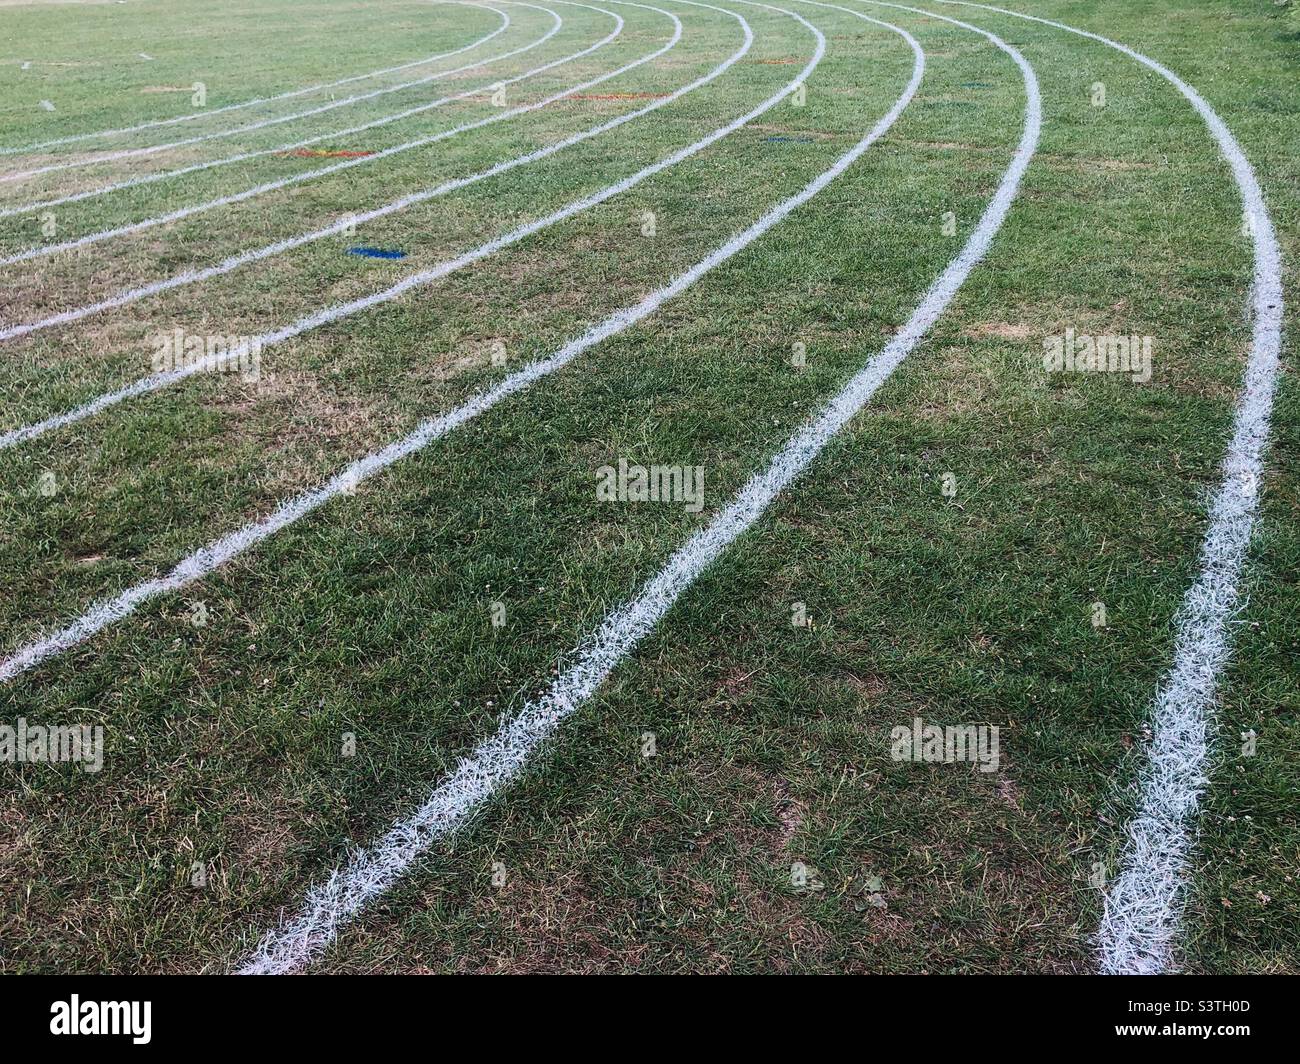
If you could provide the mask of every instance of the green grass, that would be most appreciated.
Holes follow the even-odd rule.
[[[1085,971],[1100,905],[1088,874],[1118,854],[1151,693],[1172,652],[1171,617],[1192,574],[1250,334],[1242,315],[1250,268],[1233,182],[1199,119],[1170,86],[1111,49],[1017,19],[920,3],[988,27],[1025,51],[1044,89],[1043,140],[1004,230],[933,333],[789,494],[699,582],[519,784],[344,933],[322,970]],[[1014,65],[981,38],[933,20],[844,1],[914,31],[930,55],[922,91],[884,141],[787,222],[637,327],[176,597],[154,605],[0,691],[0,720],[104,723],[109,753],[99,776],[48,766],[2,766],[0,971],[223,970],[316,878],[404,813],[509,709],[542,686],[567,649],[638,585],[881,345],[968,236],[1018,140],[1024,91]],[[488,352],[501,339],[515,368],[659,285],[827,167],[885,112],[908,79],[911,55],[895,35],[829,10],[799,7],[829,38],[807,96],[612,201],[412,296],[266,351],[261,385],[205,377],[0,455],[0,627],[10,648],[135,582],[503,375]],[[536,164],[199,286],[8,344],[0,424],[17,425],[147,372],[153,332],[252,333],[374,289],[604,186],[720,126],[795,76],[813,42],[788,18],[734,4],[756,28],[754,51],[721,79],[650,116]],[[491,28],[483,13],[407,3],[248,3],[231,10],[160,0],[140,4],[0,7],[0,79],[5,145],[148,120],[189,104],[138,88],[207,79],[213,107],[454,48]],[[1237,654],[1221,690],[1219,762],[1200,823],[1184,962],[1192,971],[1300,971],[1300,841],[1295,824],[1300,696],[1300,400],[1285,374]],[[639,104],[589,101],[561,105],[172,226],[4,271],[3,321],[21,321],[293,234],[547,143]],[[1203,93],[1235,131],[1260,175],[1292,272],[1300,197],[1297,23],[1268,0],[1050,3],[1032,11],[1101,32],[1163,61]],[[609,32],[607,18],[566,8],[566,30],[541,47],[486,71],[175,153],[0,185],[4,205],[323,132],[567,55]],[[319,164],[272,156],[57,209],[58,239],[90,233]],[[1041,371],[1041,338],[1070,328],[1156,337],[1153,383]],[[912,719],[1001,726],[1001,772],[891,762],[888,730]],[[708,70],[741,41],[731,19],[669,2],[688,28],[676,51],[595,91],[665,93]],[[705,466],[707,510],[595,503],[595,469],[616,460]],[[666,39],[667,19],[627,8],[625,37],[591,56],[511,87],[513,105],[629,62]],[[340,147],[382,147],[491,112],[486,99],[461,102]],[[493,52],[539,36],[548,20],[523,8]],[[0,251],[41,239],[32,218],[0,219]],[[343,255],[353,242],[405,249],[400,263]],[[793,889],[792,862],[815,866],[822,890]],[[789,626],[794,601],[807,602],[814,627]],[[36,69],[19,64],[44,55],[84,64]],[[1257,757],[1236,756],[1246,729],[1259,733]],[[186,623],[192,601],[206,603],[208,626]],[[1107,603],[1109,628],[1089,624],[1095,600]],[[491,628],[492,601],[507,603],[507,627]],[[807,344],[807,369],[789,367],[794,342]],[[640,757],[642,732],[656,733],[657,756]],[[35,490],[47,471],[61,487],[50,499]]]

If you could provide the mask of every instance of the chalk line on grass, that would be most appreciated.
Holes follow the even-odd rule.
[[[1022,135],[1013,159],[965,247],[933,284],[903,329],[824,407],[822,413],[792,437],[761,472],[752,477],[730,504],[685,542],[635,596],[616,609],[564,659],[569,661],[544,694],[501,723],[496,733],[478,745],[432,793],[423,806],[309,892],[302,909],[264,937],[240,974],[276,974],[299,970],[333,941],[340,927],[391,886],[435,842],[452,834],[501,788],[519,777],[538,748],[555,734],[561,723],[585,703],[691,585],[809,464],[872,395],[940,317],[1001,226],[1036,147],[1041,124],[1041,104],[1035,74],[1018,51],[988,32],[939,15],[921,12],[981,34],[1014,59],[1024,77],[1027,97]],[[813,183],[819,188],[843,171],[865,147],[862,142]],[[917,42],[907,35],[918,59],[910,90],[914,94],[924,61]],[[850,9],[818,3],[874,21]],[[811,184],[799,196],[816,194]]]
[[[681,289],[676,282],[636,307],[612,316],[548,359],[533,362],[448,413],[422,423],[410,435],[353,464],[319,488],[282,503],[271,514],[209,544],[183,559],[169,575],[135,585],[115,598],[98,602],[66,628],[20,648],[0,664],[0,681],[8,681],[132,613],[142,603],[190,583],[287,525],[292,524],[330,499],[436,439],[566,364],[587,348],[652,312],[663,300]],[[777,11],[799,22],[815,36],[815,51],[798,76],[751,111],[704,137],[621,181],[477,249],[478,257],[484,257],[529,233],[611,197],[703,149],[780,103],[817,68],[826,50],[825,35],[795,12],[750,0],[740,2]],[[288,336],[342,316],[344,308],[370,307],[427,282],[451,265],[447,264],[413,275],[397,285],[353,303],[330,308],[279,331]],[[237,361],[247,350],[239,347],[223,355],[220,361]],[[746,21],[746,50],[754,36]],[[133,387],[140,388],[155,378],[147,378]],[[683,276],[694,280],[699,274],[693,271]]]
[[[49,173],[80,168],[121,159],[138,157],[198,143],[242,134],[311,116],[445,78],[457,73],[482,67],[514,57],[539,47],[560,31],[563,25],[563,18],[550,9],[518,0],[501,0],[517,6],[532,8],[550,14],[554,21],[549,30],[539,38],[525,45],[450,70],[437,72],[413,81],[330,102],[305,111],[266,119],[239,127],[195,136],[164,144],[116,151],[87,158],[48,164],[30,169],[0,174],[0,183],[7,183]]]
[[[1175,618],[1174,661],[1158,685],[1151,711],[1152,737],[1147,748],[1148,761],[1138,776],[1139,808],[1128,828],[1119,873],[1108,888],[1097,940],[1100,970],[1111,975],[1160,973],[1174,966],[1174,947],[1181,930],[1191,838],[1201,795],[1207,786],[1216,687],[1231,650],[1229,626],[1243,603],[1239,586],[1256,519],[1281,351],[1283,303],[1281,254],[1264,195],[1251,165],[1230,129],[1197,91],[1162,64],[1114,40],[1054,21],[983,4],[959,3],[1051,26],[1112,47],[1173,83],[1206,123],[1239,188],[1254,254],[1250,304],[1252,339],[1243,385],[1235,407],[1232,436],[1221,464],[1221,480],[1211,500],[1197,578],[1186,592]]]
[[[331,142],[434,110],[451,103],[482,96],[485,92],[512,85],[587,56],[615,41],[625,28],[620,17],[607,10],[572,0],[553,0],[560,4],[596,11],[613,19],[616,27],[604,38],[578,51],[513,76],[430,101],[344,129],[336,130],[291,142],[164,171],[142,175],[95,188],[0,209],[0,219],[96,198],[136,187],[271,155],[275,155],[323,142]],[[103,230],[56,244],[38,246],[0,258],[0,267],[68,251],[171,222],[349,168],[342,165],[330,165],[261,184],[241,193],[231,194],[112,229]],[[518,108],[475,123],[462,124],[453,131],[419,137],[382,150],[364,153],[372,161],[435,143],[452,135],[521,113]]]
[[[59,325],[67,325],[86,317],[200,281],[206,281],[237,269],[364,223],[444,195],[541,159],[642,116],[719,77],[746,54],[747,43],[737,53],[714,68],[707,75],[673,94],[662,95],[652,106],[632,111],[537,150],[498,163],[484,170],[406,195],[375,208],[352,215],[316,230],[234,255],[204,269],[189,269],[164,280],[126,290],[96,302],[35,321],[0,328],[0,342]],[[454,137],[460,133],[545,107],[592,86],[598,85],[656,59],[677,46],[682,36],[681,19],[665,10],[624,0],[608,0],[608,3],[652,10],[672,20],[673,28],[667,43],[652,52],[617,69],[528,104],[435,134],[428,142]],[[729,14],[745,27],[750,24],[733,12],[688,0],[680,2]],[[0,265],[7,265],[9,260],[0,260]]]
[[[817,38],[814,53],[801,74],[750,112],[684,148],[618,182],[458,256],[417,273],[377,293],[316,312],[289,325],[249,340],[217,359],[203,359],[177,369],[147,376],[109,393],[105,393],[71,410],[0,434],[0,450],[33,440],[53,430],[75,423],[129,399],[147,394],[243,358],[255,344],[268,347],[330,322],[339,320],[393,299],[487,257],[535,233],[630,189],[641,181],[693,155],[780,103],[818,66],[826,46],[821,33],[796,14],[773,8],[804,24]],[[745,37],[738,50],[707,74],[646,107],[605,124],[609,127],[667,104],[719,76],[747,53],[753,42],[753,30],[741,16],[716,7],[741,21]],[[696,6],[712,7],[692,0],[680,0]]]
[[[611,79],[660,56],[677,45],[683,31],[679,18],[662,9],[622,0],[608,2],[651,10],[671,19],[674,29],[671,42],[641,59],[538,102],[503,111],[432,134],[310,171],[291,175],[235,193],[108,230],[103,230],[56,244],[35,247],[0,258],[0,268],[75,249],[164,225],[219,207],[231,205],[273,191],[312,180],[369,161],[377,161],[414,148],[431,146],[460,134],[542,108],[572,92]],[[0,217],[96,195],[229,162],[269,154],[323,140],[333,140],[342,134],[331,133],[294,144],[123,182],[118,185],[76,194],[61,200],[0,212]],[[610,34],[586,48],[513,77],[493,83],[493,87],[510,85],[586,56],[610,44],[623,33],[624,21],[611,11],[572,0],[552,0],[557,3],[594,10],[613,18],[616,24]],[[349,133],[403,118],[417,111],[425,111],[454,100],[483,94],[482,87],[432,102],[394,116],[382,118],[343,133]],[[0,329],[0,340],[12,338],[6,329]],[[37,321],[33,328],[49,327]],[[110,302],[108,306],[123,305]]]
[[[507,13],[481,3],[469,3],[464,0],[443,0],[443,2],[493,12],[502,22],[496,29],[460,48],[421,59],[287,92],[166,119],[147,122],[133,126],[71,135],[28,145],[0,148],[0,155],[32,154],[48,148],[95,138],[130,134],[150,129],[212,117],[224,113],[312,93],[430,63],[447,59],[478,47],[506,31],[512,22]]]

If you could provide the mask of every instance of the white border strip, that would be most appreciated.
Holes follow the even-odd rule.
[[[754,110],[693,144],[599,192],[569,204],[554,213],[517,228],[462,255],[415,274],[385,290],[317,312],[238,347],[217,361],[203,360],[175,370],[152,375],[100,396],[71,410],[0,435],[0,451],[35,439],[50,431],[76,423],[124,401],[165,388],[222,364],[242,358],[255,342],[267,347],[391,300],[409,290],[435,281],[624,191],[648,177],[687,158],[777,105],[817,66],[824,51],[824,40],[819,39],[813,56],[800,75]],[[612,127],[669,103],[717,78],[749,52],[754,36],[748,22],[737,13],[689,0],[679,0],[692,6],[709,7],[734,17],[741,23],[745,38],[738,50],[707,74],[643,108],[605,123],[602,129]],[[227,266],[232,269],[259,255],[284,249],[279,244],[240,256],[207,270],[150,286],[151,291],[138,290],[116,297],[119,305],[169,287],[210,276]],[[72,321],[103,306],[66,312],[63,321]],[[372,217],[410,204],[401,200],[370,213]],[[341,228],[343,221],[307,237],[311,240]],[[793,13],[785,12],[817,34],[816,29]],[[531,154],[540,157],[547,148]],[[0,333],[2,339],[12,330]]]
[[[114,183],[53,198],[0,209],[0,219],[99,197],[132,188],[252,159],[289,151],[325,141],[333,141],[434,110],[453,102],[482,96],[487,90],[514,84],[591,54],[618,38],[624,27],[619,16],[602,8],[569,0],[552,0],[557,3],[599,12],[615,20],[615,29],[599,41],[576,52],[507,78],[459,92],[348,128],[324,133],[301,140],[194,164],[176,169],[146,174]],[[150,228],[281,188],[436,142],[453,134],[443,133],[418,138],[357,158],[259,185],[243,193],[219,197],[211,201],[112,229],[100,231],[56,244],[39,246],[0,258],[0,267],[38,258],[89,245],[110,238]],[[517,110],[491,116],[491,122],[516,114]],[[457,127],[456,132],[486,124],[486,121]]]
[[[49,173],[81,168],[107,162],[152,154],[205,141],[233,136],[315,115],[377,97],[446,78],[454,74],[490,65],[533,50],[550,40],[563,27],[563,18],[550,9],[518,0],[505,0],[515,5],[542,11],[552,16],[554,23],[544,35],[528,44],[450,70],[437,72],[413,81],[330,102],[309,110],[272,118],[227,130],[213,132],[159,145],[124,150],[7,173],[0,175],[0,183],[7,183]]]
[[[460,48],[395,66],[371,71],[331,82],[318,84],[272,96],[257,98],[217,108],[123,128],[82,133],[22,146],[0,148],[0,155],[34,154],[48,148],[95,138],[122,135],[212,117],[223,113],[308,94],[430,63],[440,61],[463,53],[486,43],[506,30],[511,23],[507,13],[480,3],[469,3],[464,0],[441,0],[445,2],[492,12],[503,21],[496,29]]]
[[[1188,860],[1200,797],[1208,784],[1209,747],[1216,687],[1231,650],[1229,626],[1241,605],[1240,578],[1255,524],[1280,356],[1283,307],[1281,256],[1269,211],[1253,169],[1229,128],[1198,92],[1162,64],[1114,40],[1053,21],[982,4],[960,3],[1048,25],[1108,45],[1154,71],[1175,86],[1205,121],[1239,188],[1253,244],[1254,264],[1250,301],[1254,332],[1243,384],[1235,409],[1233,433],[1221,465],[1222,479],[1211,503],[1198,577],[1186,593],[1177,614],[1174,660],[1157,688],[1151,712],[1152,733],[1146,765],[1139,777],[1140,807],[1129,827],[1119,875],[1111,882],[1097,936],[1100,969],[1107,974],[1151,974],[1174,967],[1174,945],[1180,933]]]
[[[737,497],[672,555],[666,566],[574,649],[571,660],[540,698],[529,702],[459,764],[456,770],[437,786],[423,806],[309,892],[301,910],[265,936],[240,974],[279,974],[300,970],[332,942],[341,926],[392,885],[435,842],[452,834],[499,790],[519,777],[538,748],[588,699],[699,576],[761,515],[782,489],[792,482],[872,395],[938,319],[1001,226],[1036,147],[1041,121],[1039,90],[1032,69],[1014,48],[984,30],[922,11],[985,36],[1015,60],[1025,80],[1027,99],[1022,137],[1011,164],[965,247],[929,290],[903,329],[830,401],[819,416],[792,437],[762,472],[750,479]],[[787,213],[841,173],[882,129],[880,125],[828,171],[777,210]],[[914,48],[916,64],[907,100],[918,87],[925,60],[913,37],[893,26]],[[898,104],[882,122],[886,129],[903,109]],[[875,22],[859,12],[819,3]],[[714,256],[745,237],[741,234]]]

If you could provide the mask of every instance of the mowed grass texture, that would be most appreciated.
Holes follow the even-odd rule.
[[[1024,51],[1044,91],[1042,142],[1004,229],[931,335],[789,493],[693,588],[516,785],[344,931],[318,971],[1089,971],[1099,869],[1113,874],[1140,766],[1149,700],[1172,652],[1172,616],[1193,574],[1250,335],[1244,314],[1251,261],[1235,187],[1202,122],[1170,85],[1104,45],[995,13],[919,0],[916,6],[982,25]],[[497,721],[542,687],[577,641],[656,570],[898,327],[969,235],[1020,139],[1025,87],[1013,63],[981,36],[918,14],[847,0],[843,5],[909,29],[928,53],[922,90],[884,140],[792,217],[647,320],[235,561],[0,689],[0,722],[103,724],[105,768],[2,764],[0,970],[226,971],[328,870],[413,807]],[[794,100],[631,190],[425,289],[264,351],[259,382],[207,374],[0,455],[0,625],[7,654],[466,398],[663,284],[828,167],[893,105],[913,67],[902,38],[847,14],[789,0],[827,39],[826,56]],[[789,83],[815,48],[809,30],[778,10],[718,0],[753,26],[753,49],[720,78],[658,111],[536,163],[197,285],[5,343],[0,423],[7,430],[149,373],[155,333],[251,335],[381,288],[617,181],[724,124]],[[469,5],[246,2],[218,13],[167,0],[0,8],[1,148],[189,113],[190,96],[140,90],[205,81],[211,108],[452,50],[490,32],[501,20]],[[1190,971],[1300,970],[1300,842],[1295,823],[1300,662],[1297,391],[1283,372],[1261,522],[1216,723],[1216,771],[1201,814],[1181,962]],[[741,24],[721,11],[656,0],[684,22],[683,41],[662,57],[575,99],[178,223],[3,270],[2,323],[30,321],[297,234],[561,139],[704,75],[742,45]],[[1300,22],[1267,0],[1050,3],[1031,12],[1108,35],[1162,61],[1202,92],[1230,126],[1260,174],[1289,268],[1297,248]],[[594,44],[614,28],[608,14],[556,3],[563,30],[515,58],[316,116],[170,151],[0,184],[0,208],[337,130],[475,86],[482,94],[327,146],[374,151],[493,113],[492,84]],[[322,165],[323,160],[270,155],[55,208],[53,238],[35,214],[0,219],[0,254],[119,226]],[[667,42],[672,21],[646,8],[595,2],[627,20],[623,35],[595,53],[507,87],[507,106],[528,103],[628,63]],[[1042,339],[1070,330],[1154,337],[1153,378],[1043,372]],[[891,760],[889,730],[912,721],[1000,726],[1000,770]],[[619,462],[704,466],[705,513],[672,504],[596,502],[596,469]],[[46,152],[41,164],[211,132],[328,102],[326,92]],[[526,45],[553,24],[544,11],[502,3],[513,25],[476,51],[333,91],[362,92]],[[348,255],[358,244],[404,251],[399,261]]]

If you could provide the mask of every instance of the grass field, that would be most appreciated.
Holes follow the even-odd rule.
[[[1022,53],[1042,93],[1042,133],[1000,229],[940,317],[866,405],[694,583],[510,780],[318,941],[303,962],[316,971],[1088,972],[1098,969],[1097,931],[1147,779],[1153,699],[1176,656],[1179,608],[1196,578],[1252,341],[1252,235],[1235,178],[1203,119],[1173,85],[1118,50],[1053,26],[970,5],[647,0],[647,4],[279,0],[0,3],[0,260],[0,331],[4,360],[0,434],[39,423],[156,373],[157,336],[263,338],[256,373],[198,372],[0,448],[0,654],[9,664],[53,633],[488,389],[672,281],[834,165],[896,104],[918,66],[902,28],[926,55],[919,89],[884,135],[820,192],[646,317],[213,568],[5,674],[0,724],[103,726],[103,765],[0,763],[0,972],[231,971],[351,855],[407,816],[500,724],[564,678],[606,616],[628,601],[887,343],[974,234],[1026,135],[1027,75],[976,26]],[[1190,848],[1165,970],[1300,973],[1300,398],[1291,369],[1300,196],[1300,12],[1271,0],[1006,0],[1018,10],[1106,36],[1164,64],[1202,95],[1235,136],[1262,186],[1284,264],[1283,352],[1254,532],[1210,709],[1208,786],[1185,823]],[[275,330],[378,292],[611,187],[771,101],[769,109],[669,166],[427,283],[276,340]],[[894,760],[890,730],[914,721],[998,726],[998,767]],[[1047,371],[1043,342],[1067,334],[1151,337],[1152,374]],[[599,469],[620,463],[703,468],[703,505],[598,500]],[[351,225],[348,220],[644,109],[645,114],[514,168]],[[654,58],[570,96],[562,94],[663,48]]]

